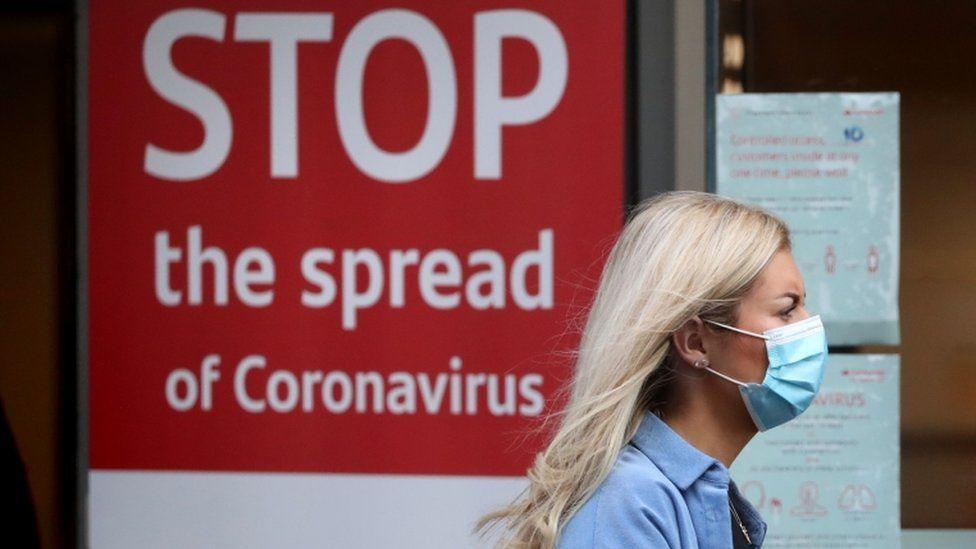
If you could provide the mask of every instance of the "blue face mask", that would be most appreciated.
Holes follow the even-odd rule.
[[[709,320],[704,321],[735,331],[765,340],[769,365],[762,384],[741,382],[705,366],[707,370],[738,385],[747,409],[759,430],[764,431],[782,424],[798,416],[808,408],[822,383],[828,351],[825,331],[819,314],[793,323],[758,334]]]

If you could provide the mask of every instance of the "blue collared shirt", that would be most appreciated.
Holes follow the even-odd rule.
[[[761,547],[768,526],[753,506],[741,494],[724,465],[691,445],[652,412],[647,412],[633,438],[622,450],[610,474],[581,508],[564,527],[556,545],[557,549],[598,548],[726,549],[732,547],[729,494],[747,530],[754,547]]]

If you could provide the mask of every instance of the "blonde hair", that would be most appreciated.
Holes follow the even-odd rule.
[[[610,473],[623,446],[632,438],[647,410],[658,411],[670,379],[668,374],[674,362],[669,334],[695,315],[734,325],[738,305],[777,250],[791,248],[789,231],[783,221],[761,208],[712,194],[694,191],[670,191],[645,200],[633,208],[606,261],[575,355],[574,379],[556,393],[557,402],[568,393],[567,405],[560,411],[551,413],[540,427],[561,416],[559,426],[545,451],[538,453],[527,473],[529,484],[508,506],[484,515],[475,523],[473,534],[486,529],[490,523],[503,524],[509,536],[500,540],[498,547],[553,548],[563,527]]]

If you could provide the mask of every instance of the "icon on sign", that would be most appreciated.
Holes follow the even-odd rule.
[[[844,129],[844,134],[845,140],[855,142],[861,141],[864,137],[864,132],[860,127],[856,126],[852,126]]]
[[[876,498],[872,491],[864,484],[856,485],[851,484],[845,487],[838,499],[838,507],[847,512],[866,512],[873,511],[877,506]]]
[[[827,245],[826,252],[824,257],[825,271],[829,274],[833,274],[836,269],[837,256],[832,245]]]
[[[870,273],[874,273],[878,271],[879,261],[879,254],[876,246],[872,245],[869,248],[867,256],[867,268]]]
[[[827,509],[816,502],[819,496],[819,488],[816,482],[808,481],[801,485],[799,492],[800,503],[791,509],[791,515],[803,518],[812,518],[821,517],[827,514]]]
[[[740,486],[740,492],[758,509],[762,509],[765,505],[766,497],[764,485],[760,481],[751,480]]]

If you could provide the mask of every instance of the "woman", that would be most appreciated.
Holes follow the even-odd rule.
[[[757,207],[707,193],[674,190],[637,205],[608,257],[580,342],[574,374],[558,431],[528,472],[529,487],[509,506],[480,518],[475,532],[493,522],[506,524],[505,547],[702,548],[761,547],[767,525],[730,478],[728,468],[757,431],[775,427],[804,412],[819,388],[827,355],[826,337],[819,317],[806,312],[804,283],[791,255],[790,232],[780,219]]]

